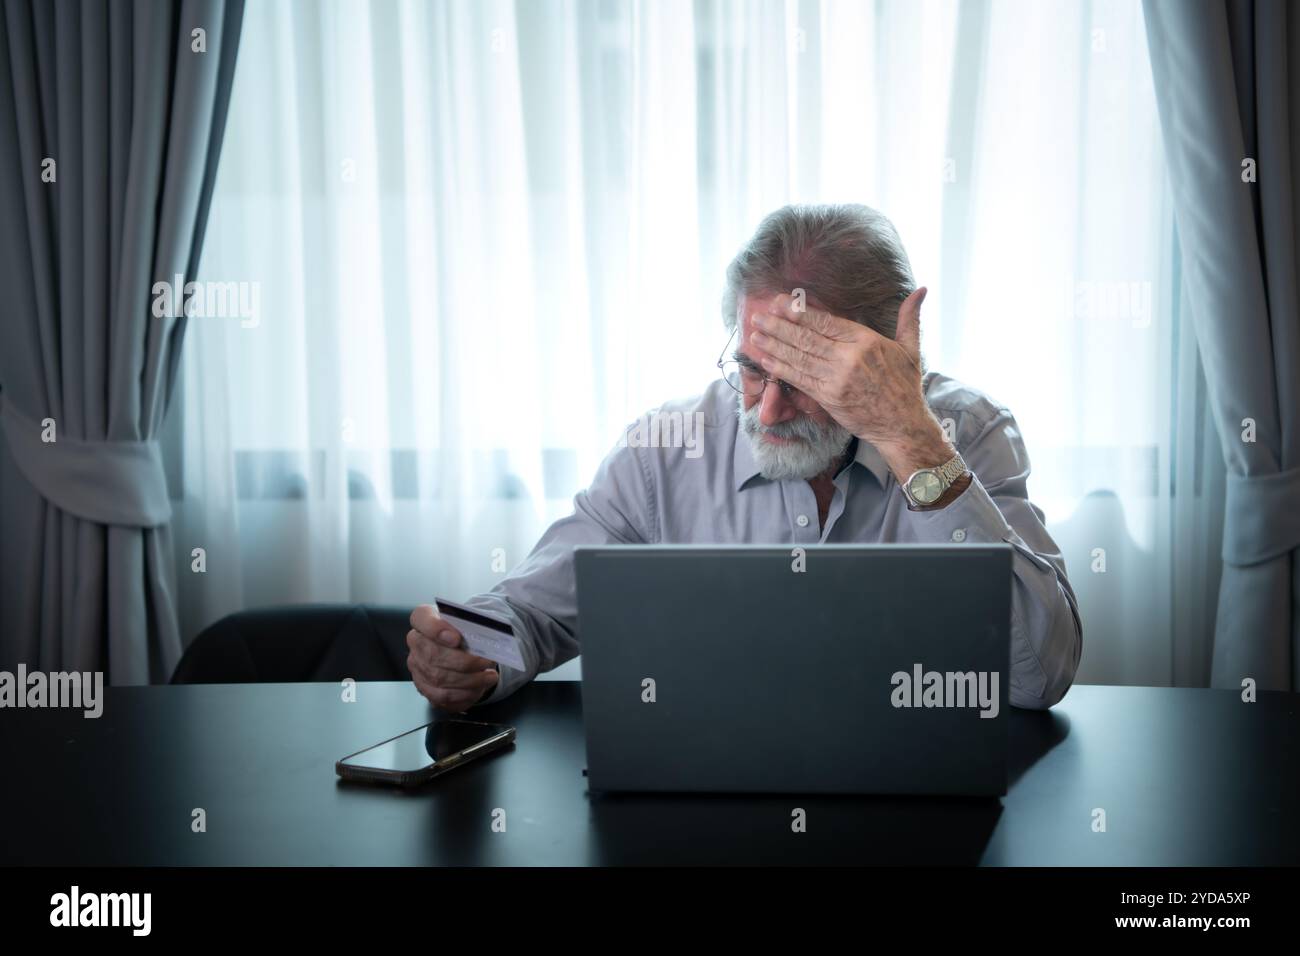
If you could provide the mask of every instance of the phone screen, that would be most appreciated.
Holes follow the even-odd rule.
[[[418,771],[508,730],[506,726],[465,721],[446,720],[433,722],[344,759],[342,763],[349,766],[404,772]]]

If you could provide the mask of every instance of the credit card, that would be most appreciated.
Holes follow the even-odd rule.
[[[454,625],[462,633],[467,651],[476,655],[518,670],[526,670],[520,643],[508,621],[487,612],[471,608],[442,599],[435,599],[435,604],[441,617]]]

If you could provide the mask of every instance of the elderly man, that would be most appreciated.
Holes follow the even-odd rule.
[[[977,390],[924,368],[919,351],[920,308],[927,290],[916,287],[904,249],[888,219],[863,205],[787,206],[768,216],[728,268],[723,316],[732,337],[719,362],[724,374],[698,398],[663,406],[660,414],[702,424],[701,449],[649,447],[642,441],[623,441],[602,463],[589,488],[576,495],[574,513],[551,526],[526,560],[493,590],[467,603],[508,619],[521,640],[526,671],[497,666],[464,650],[460,633],[425,604],[411,615],[409,667],[419,691],[436,706],[455,711],[505,697],[536,676],[580,654],[573,553],[575,546],[630,543],[819,544],[1006,542],[1013,546],[1010,703],[1040,710],[1060,701],[1073,680],[1081,650],[1081,623],[1062,557],[1026,493],[1030,461],[1011,411]]]

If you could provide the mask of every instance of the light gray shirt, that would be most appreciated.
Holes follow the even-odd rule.
[[[737,415],[737,394],[719,378],[699,398],[667,404],[635,424],[600,466],[589,487],[575,496],[573,514],[551,525],[528,557],[492,590],[465,603],[508,618],[521,640],[526,671],[501,666],[501,680],[484,704],[506,697],[539,674],[580,654],[573,548],[625,544],[759,544],[786,545],[967,542],[1013,545],[1010,703],[1021,708],[1048,708],[1061,699],[1072,682],[1080,656],[1082,635],[1077,605],[1059,549],[1045,529],[1043,513],[1028,500],[1026,486],[1031,464],[1012,413],[977,390],[932,371],[922,381],[927,402],[940,422],[951,418],[950,435],[974,476],[968,487],[943,509],[913,510],[876,447],[859,440],[853,460],[837,474],[824,528],[820,527],[813,488],[804,480],[767,480],[761,476]],[[663,423],[654,446],[655,431],[650,422]],[[667,426],[681,421],[680,433]]]

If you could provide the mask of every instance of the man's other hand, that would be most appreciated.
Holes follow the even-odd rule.
[[[489,694],[501,677],[493,662],[464,650],[463,636],[453,625],[439,617],[434,606],[424,604],[416,607],[410,616],[411,629],[407,635],[408,654],[407,663],[417,690],[436,707],[456,713],[463,712]]]

